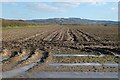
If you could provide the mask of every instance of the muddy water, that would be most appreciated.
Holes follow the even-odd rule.
[[[21,59],[24,60],[25,60],[29,57],[27,56],[25,56]]]
[[[5,78],[14,78],[12,77],[17,76],[21,74],[25,74],[25,72],[29,69],[33,67],[39,63],[41,59],[38,59],[38,60],[31,64],[27,65],[26,66],[15,69],[9,71],[3,72],[2,73],[2,77]],[[1,73],[1,72],[0,71],[0,73]],[[11,73],[12,73],[12,74],[11,75]]]
[[[20,74],[25,74],[26,72],[26,71],[35,66],[42,60],[40,59],[36,60],[34,63],[27,65],[26,66],[15,69],[9,71],[1,72],[0,73],[1,75],[2,73],[2,77],[5,78],[13,78],[15,76],[22,75]],[[27,58],[27,56],[26,56],[22,59]],[[11,73],[12,73],[12,74],[11,75]]]
[[[5,78],[11,78],[18,75],[25,73],[25,71],[26,71],[30,68],[36,65],[36,63],[34,63],[29,65],[16,69],[10,71],[2,72],[2,77]]]
[[[114,56],[119,57],[120,57],[120,55],[117,54]]]
[[[2,58],[1,60],[0,58],[0,63],[5,60],[10,59],[8,58]]]
[[[89,56],[98,57],[98,55],[86,54],[53,54],[53,56],[61,56],[59,57],[64,56],[78,56],[82,57]]]
[[[53,64],[49,64],[49,66],[105,66],[118,67],[120,65],[116,63],[106,63],[102,64],[98,63],[75,63],[71,64],[63,63],[57,63]]]
[[[40,73],[36,73],[30,76],[32,78],[118,78],[118,73],[116,72],[38,72]]]

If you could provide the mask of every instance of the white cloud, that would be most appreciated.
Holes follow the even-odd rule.
[[[111,9],[116,12],[118,12],[118,8],[116,7],[112,7]]]
[[[80,4],[81,3],[72,2],[74,3],[68,2],[57,2],[53,3],[55,2],[48,3],[44,2],[45,3],[41,2],[35,3],[37,2],[33,3],[28,3],[28,5],[31,9],[32,7],[34,11],[35,10],[37,9],[38,11],[45,12],[58,12],[56,13],[61,12],[59,13],[67,11],[69,9],[71,9],[79,6]]]
[[[28,5],[28,7],[33,8],[33,11],[38,10],[36,11],[47,12],[57,12],[58,13],[65,12],[69,9],[75,8],[79,6],[81,4],[78,2],[36,2],[32,3],[28,3],[27,7]]]
[[[45,3],[41,2],[36,3],[36,2],[31,4],[33,8],[38,9],[36,10],[40,10],[46,12],[64,12],[68,10],[69,9],[76,8],[77,7],[83,2],[85,2],[85,0],[81,0],[81,1],[81,2],[75,2],[75,1],[75,0],[61,0],[57,0],[57,2],[52,2],[48,3],[44,2]],[[95,5],[96,4],[102,3],[103,4],[103,2],[102,2],[103,0],[87,0],[89,3],[90,1],[90,3]],[[78,1],[80,1],[80,0],[76,0],[76,1]],[[54,0],[54,1],[55,1],[56,0]]]
[[[71,7],[78,7],[80,4],[80,2],[75,3],[77,2],[58,2],[53,4],[57,5],[55,6],[59,6],[64,8]]]
[[[21,1],[25,2],[29,1],[27,2],[35,2],[30,4],[32,5],[29,5],[35,9],[46,12],[63,12],[70,8],[72,9],[73,8],[78,7],[81,3],[85,2],[89,3],[93,5],[104,4],[107,2],[114,1],[112,2],[117,2],[120,0],[52,0],[44,1],[44,4],[43,2],[40,2],[44,0],[0,0],[3,2],[21,2]],[[113,11],[114,9],[114,11],[117,9],[112,8]],[[49,2],[51,4],[48,4]],[[47,1],[48,3],[46,3]],[[39,2],[36,2],[37,1]]]
[[[39,2],[41,3],[33,3],[31,4],[30,2],[29,6],[36,10],[36,9],[43,12],[61,12],[65,11],[61,8],[57,6],[51,5],[47,3],[43,3]]]
[[[89,0],[88,2],[94,5],[102,4],[106,4],[107,3],[103,0]]]

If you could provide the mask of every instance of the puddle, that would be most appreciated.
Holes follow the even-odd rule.
[[[8,58],[2,58],[1,60],[0,58],[0,63],[5,60],[10,59]]]
[[[30,76],[32,78],[118,78],[118,72],[38,72],[40,73],[36,73]]]
[[[30,68],[36,65],[36,63],[35,63],[28,65],[17,69],[11,70],[10,71],[2,72],[2,77],[5,78],[11,78],[18,75],[25,73],[25,71],[26,71]]]
[[[87,56],[98,57],[98,55],[86,54],[53,54],[53,56],[81,56],[82,57]]]
[[[109,64],[103,64],[103,66],[108,66],[119,67],[120,65],[120,64],[113,64],[107,63]]]
[[[25,60],[29,57],[27,56],[26,56],[21,59],[24,60]]]
[[[74,63],[72,64],[68,63],[70,64],[62,63],[57,63],[53,64],[49,64],[49,66],[107,66],[118,67],[120,65],[116,63],[106,63],[102,64],[98,63]]]
[[[25,74],[26,71],[31,68],[35,66],[41,59],[38,59],[37,61],[31,64],[27,65],[23,67],[22,67],[12,70],[4,72],[2,72],[2,77],[5,78],[14,78],[12,77],[17,76],[21,74]],[[1,72],[0,71],[0,73],[1,73]]]
[[[119,57],[120,57],[120,55],[117,54],[114,56]]]

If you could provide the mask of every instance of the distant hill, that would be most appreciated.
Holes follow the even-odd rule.
[[[93,20],[86,19],[76,18],[57,18],[43,19],[39,19],[25,20],[11,20],[0,18],[0,22],[2,22],[2,26],[4,27],[9,26],[24,26],[37,25],[52,24],[113,24],[117,25],[119,23],[116,21],[107,21]]]
[[[107,21],[93,20],[86,19],[76,18],[52,18],[48,19],[40,19],[26,20],[32,22],[37,22],[48,23],[61,24],[118,24],[118,22],[116,21]]]

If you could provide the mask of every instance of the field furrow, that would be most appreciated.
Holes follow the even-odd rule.
[[[32,73],[43,72],[41,71],[47,72],[51,71],[56,72],[91,72],[89,71],[96,72],[117,72],[118,70],[119,61],[120,55],[120,49],[118,43],[120,42],[117,40],[115,40],[118,34],[116,31],[116,27],[105,28],[105,26],[101,27],[89,26],[61,25],[54,25],[56,26],[51,25],[53,26],[49,26],[42,28],[32,28],[8,30],[3,31],[3,36],[1,54],[2,58],[0,60],[0,64],[1,62],[3,67],[2,72],[3,70],[4,74],[8,74],[11,72],[17,72],[15,73],[24,72],[22,73],[28,76],[34,74]],[[97,30],[98,27],[101,31]],[[112,31],[112,33],[110,32],[108,31]]]

